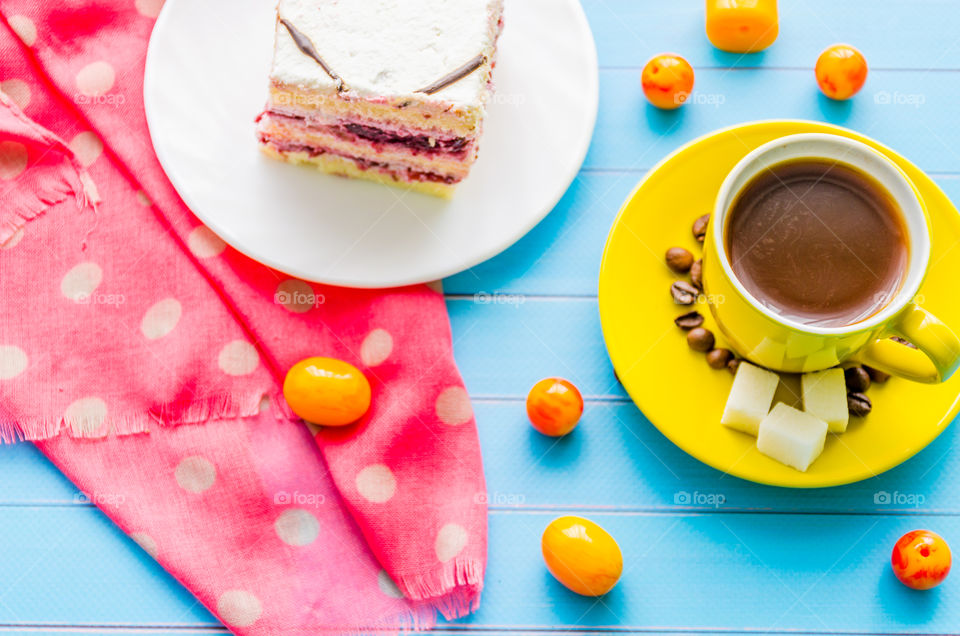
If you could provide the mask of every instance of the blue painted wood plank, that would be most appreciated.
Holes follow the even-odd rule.
[[[597,304],[595,298],[538,300],[528,299],[519,304],[494,303],[482,305],[472,298],[452,299],[447,302],[454,333],[454,352],[471,395],[478,397],[524,397],[531,386],[541,378],[551,376],[563,376],[574,382],[586,397],[626,397],[615,377],[605,349],[600,328]],[[504,350],[505,343],[509,343],[509,351]]]
[[[458,624],[484,629],[620,628],[668,632],[680,630],[857,633],[953,633],[960,622],[959,588],[951,581],[932,593],[918,594],[903,588],[889,573],[889,549],[900,534],[916,527],[933,528],[955,544],[960,544],[960,516],[897,516],[675,513],[653,514],[593,512],[589,515],[609,530],[619,542],[626,558],[622,584],[600,602],[571,595],[546,573],[539,552],[539,536],[554,512],[494,511],[490,521],[490,561],[483,606],[478,614]],[[5,625],[176,626],[191,628],[216,625],[173,580],[114,532],[96,510],[77,506],[23,511],[0,510],[0,529],[5,535],[5,548],[0,554],[0,578],[5,584],[0,606],[0,623]]]
[[[923,0],[911,2],[877,2],[873,0],[829,0],[779,1],[780,32],[777,42],[764,52],[748,55],[725,53],[712,47],[705,35],[704,0],[681,2],[658,2],[650,0],[581,0],[596,38],[600,66],[641,66],[654,54],[669,51],[684,55],[694,66],[779,67],[799,67],[812,68],[821,50],[832,43],[849,42],[862,51],[873,68],[960,69],[960,49],[952,35],[960,31],[960,15],[953,0]]]
[[[83,497],[76,487],[65,477],[30,443],[0,444],[0,505],[32,503],[41,504],[61,503],[83,503]]]
[[[537,434],[527,420],[523,401],[509,403],[479,403],[475,405],[482,446],[490,507],[500,510],[602,511],[607,510],[667,512],[693,511],[723,513],[750,511],[853,513],[877,515],[960,515],[960,455],[952,451],[960,436],[957,425],[948,428],[935,442],[904,464],[877,477],[842,487],[813,490],[781,489],[755,484],[724,474],[685,454],[664,436],[630,403],[588,402],[577,430],[560,440]]]
[[[960,133],[953,122],[960,75],[939,70],[960,68],[960,14],[948,0],[879,4],[869,0],[781,2],[782,34],[776,45],[765,54],[742,57],[716,52],[702,34],[702,2],[658,3],[629,0],[583,0],[597,39],[603,73],[600,120],[585,170],[553,214],[523,241],[500,257],[446,282],[453,323],[457,356],[476,402],[492,503],[490,569],[482,612],[446,634],[477,628],[486,633],[552,633],[577,627],[658,633],[798,629],[803,633],[955,633],[959,623],[955,585],[923,596],[901,589],[886,570],[887,550],[900,532],[925,524],[958,543],[960,496],[955,492],[960,462],[950,450],[957,434],[953,428],[911,462],[876,479],[846,487],[812,492],[780,491],[725,477],[682,454],[648,424],[615,384],[600,337],[594,297],[602,242],[621,202],[643,171],[680,144],[713,129],[750,119],[788,117],[819,119],[853,127],[892,145],[926,169],[951,175],[938,179],[955,201],[960,199]],[[77,502],[75,489],[29,445],[0,449],[0,529],[6,540],[0,556],[0,597],[19,617],[0,611],[0,633],[224,633],[194,599],[93,508]],[[538,556],[539,533],[552,515],[537,510],[587,510],[616,534],[628,558],[624,584],[600,604],[570,595],[545,574]],[[523,415],[522,396],[536,379],[567,374],[593,396],[580,431],[556,445],[532,432]],[[677,113],[665,114],[646,106],[639,89],[638,68],[650,55],[667,49],[681,52],[698,67],[695,101]],[[819,97],[809,69],[821,47],[842,39],[863,49],[873,69],[865,91],[850,104],[836,104]],[[884,492],[923,496],[923,504],[913,508],[876,503],[874,495]],[[721,508],[682,504],[682,494],[724,497]],[[15,623],[84,623],[89,629],[10,627]],[[185,629],[112,629],[102,624],[184,625]],[[746,510],[869,514],[739,514]],[[878,70],[930,68],[935,72]],[[35,502],[65,506],[22,507]]]
[[[786,118],[821,120],[855,129],[893,147],[926,170],[937,172],[954,172],[960,169],[960,129],[953,125],[956,97],[960,89],[960,73],[934,73],[885,71],[873,71],[862,92],[852,100],[837,102],[822,96],[817,87],[812,72],[807,70],[738,70],[704,69],[697,73],[694,91],[688,104],[674,111],[662,111],[648,104],[643,96],[636,70],[607,70],[600,73],[600,113],[593,142],[585,163],[590,169],[648,169],[675,147],[718,128],[751,120]]]
[[[0,509],[0,534],[3,538],[3,547],[0,551],[0,624],[98,624],[102,623],[182,625],[217,624],[214,618],[174,579],[94,507],[72,505],[55,507],[21,507]]]
[[[517,303],[526,300],[515,295],[547,294],[552,295],[596,295],[598,274],[603,247],[611,225],[622,203],[642,175],[638,173],[624,173],[612,174],[582,171],[555,209],[532,231],[515,245],[497,257],[444,281],[444,290],[450,294],[477,295],[478,304]]]
[[[960,542],[960,519],[801,515],[638,515],[592,514],[618,541],[624,554],[624,575],[619,585],[602,600],[583,598],[567,592],[544,570],[539,549],[540,534],[553,514],[494,514],[491,523],[491,557],[484,602],[478,613],[462,622],[483,627],[517,627],[558,625],[588,628],[631,626],[667,631],[757,630],[764,633],[791,630],[837,633],[955,633],[960,621],[959,586],[948,584],[930,594],[919,594],[902,586],[892,575],[888,551],[900,534],[916,527],[933,527],[955,543]]]

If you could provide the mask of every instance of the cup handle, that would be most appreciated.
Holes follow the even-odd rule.
[[[899,377],[924,383],[938,383],[947,380],[957,369],[960,364],[960,340],[948,326],[933,315],[914,303],[910,303],[889,329],[890,335],[900,336],[915,345],[917,350],[887,339],[877,340],[867,345],[860,355],[861,363]]]

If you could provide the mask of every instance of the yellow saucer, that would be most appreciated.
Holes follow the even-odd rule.
[[[748,152],[780,136],[810,132],[828,132],[855,138],[878,149],[903,168],[919,189],[929,209],[933,228],[931,269],[919,295],[923,305],[955,329],[960,331],[960,303],[956,283],[960,267],[960,214],[932,179],[900,155],[868,138],[843,128],[806,121],[765,121],[734,126],[693,141],[665,158],[643,178],[622,208],[610,232],[604,252],[599,281],[599,309],[606,346],[621,383],[648,419],[667,437],[690,455],[724,472],[758,483],[789,487],[830,487],[869,478],[900,464],[924,448],[947,427],[960,408],[960,373],[941,385],[923,385],[896,378],[869,388],[874,411],[864,419],[853,418],[846,434],[829,436],[823,453],[804,474],[768,458],[756,450],[754,437],[724,428],[719,421],[733,379],[729,372],[709,369],[703,355],[687,348],[685,333],[673,324],[674,318],[689,309],[673,303],[668,287],[679,278],[664,265],[664,253],[670,246],[683,246],[699,256],[701,250],[690,233],[694,218],[711,211],[717,191],[729,170]],[[696,306],[718,338],[718,346],[725,346],[706,305]]]

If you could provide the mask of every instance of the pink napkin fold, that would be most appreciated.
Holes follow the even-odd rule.
[[[238,635],[325,633],[430,626],[438,609],[450,619],[474,610],[479,603],[486,558],[486,497],[476,427],[469,399],[453,360],[449,325],[442,295],[424,286],[377,292],[326,287],[290,278],[237,254],[194,218],[165,178],[150,145],[142,107],[142,73],[147,41],[161,3],[154,0],[74,0],[56,3],[0,0],[0,246],[0,438],[33,440],[70,479]],[[374,406],[358,425],[311,434],[288,410],[279,391],[284,371],[297,360],[314,354],[338,357],[359,366],[372,382]]]

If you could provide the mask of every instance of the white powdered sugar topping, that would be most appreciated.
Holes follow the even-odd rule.
[[[414,96],[468,106],[479,106],[486,94],[490,68],[489,63],[439,91],[431,98],[417,92],[455,71],[480,55],[493,56],[503,0],[280,0],[277,13],[312,42],[318,54],[343,81],[351,93],[365,98]],[[272,80],[281,84],[326,92],[336,91],[336,83],[316,61],[300,50],[285,27],[278,22]]]

